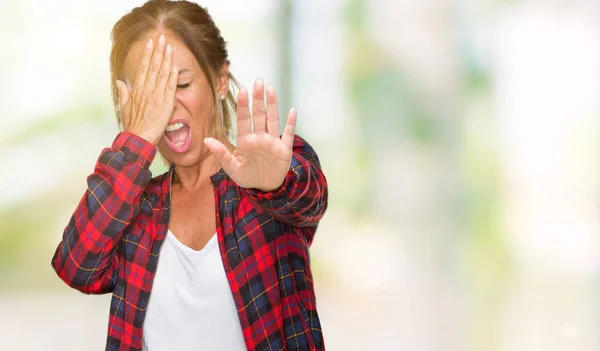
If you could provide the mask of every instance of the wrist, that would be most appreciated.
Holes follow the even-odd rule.
[[[141,138],[155,146],[157,145],[160,140],[160,137],[157,138],[150,135],[146,131],[146,133],[142,131],[138,131],[134,129],[126,129],[124,131],[135,135],[140,138]]]
[[[263,187],[255,187],[256,190],[266,193],[272,192],[276,192],[278,191],[284,186],[285,182],[285,176],[281,182],[280,182],[278,186],[272,187],[273,186]]]
[[[137,163],[144,168],[149,168],[156,154],[156,147],[137,135],[130,132],[123,131],[117,135],[110,149],[122,151],[127,160]]]

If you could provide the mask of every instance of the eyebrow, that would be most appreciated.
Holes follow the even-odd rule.
[[[179,71],[179,74],[183,74],[193,72],[191,69],[183,69]]]

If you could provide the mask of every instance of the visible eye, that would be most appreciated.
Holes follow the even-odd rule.
[[[181,84],[177,85],[177,88],[180,89],[184,89],[190,86],[190,84],[188,83],[184,84]]]

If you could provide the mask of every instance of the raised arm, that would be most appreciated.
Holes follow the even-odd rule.
[[[131,133],[123,132],[117,136],[111,147],[103,150],[96,164],[94,173],[87,177],[87,189],[64,231],[62,238],[52,260],[52,265],[60,278],[73,288],[89,294],[110,292],[114,285],[118,271],[119,255],[117,245],[125,229],[140,211],[140,199],[151,177],[149,167],[156,153],[155,147],[143,139]]]
[[[316,226],[327,208],[327,183],[316,154],[310,145],[300,137],[294,135],[296,120],[296,111],[293,107],[289,112],[287,121],[281,137],[278,133],[278,117],[276,93],[273,85],[266,88],[266,109],[264,100],[265,90],[263,81],[259,79],[254,85],[252,113],[250,113],[248,91],[242,87],[238,95],[238,132],[236,150],[232,153],[221,143],[215,139],[209,138],[205,140],[206,145],[217,159],[230,178],[246,191],[251,199],[277,219],[295,226]]]
[[[87,179],[88,188],[81,200],[64,232],[63,237],[52,260],[52,264],[60,278],[72,287],[86,293],[104,293],[112,290],[117,276],[119,260],[118,243],[125,229],[140,211],[140,199],[151,178],[149,167],[156,153],[155,145],[159,142],[163,135],[173,112],[178,74],[178,69],[172,65],[172,47],[166,43],[166,38],[161,35],[156,46],[151,38],[143,48],[131,84],[131,89],[122,81],[114,82],[119,94],[119,114],[125,131],[117,136],[111,148],[105,149],[101,154],[94,171]]]
[[[276,219],[299,227],[310,226],[316,226],[327,209],[328,191],[326,178],[323,172],[317,155],[311,146],[297,134],[294,138],[293,152],[290,166],[282,186],[273,191],[263,191],[251,188],[246,189],[249,198],[268,212]]]

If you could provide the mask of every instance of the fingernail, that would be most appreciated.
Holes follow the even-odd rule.
[[[151,48],[153,43],[153,40],[151,39],[147,42],[146,47],[147,49]]]
[[[159,42],[160,44],[164,44],[165,42],[165,36],[161,34],[159,38]]]

